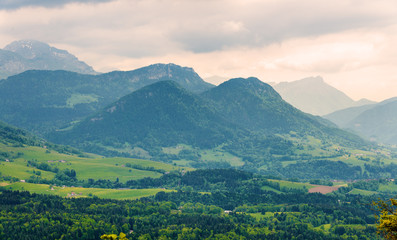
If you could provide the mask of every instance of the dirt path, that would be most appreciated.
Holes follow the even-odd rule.
[[[317,187],[312,188],[308,190],[310,194],[311,193],[315,193],[316,192],[324,194],[330,193],[334,191],[338,190],[338,188],[342,187],[342,185],[338,186],[323,186],[317,185]]]

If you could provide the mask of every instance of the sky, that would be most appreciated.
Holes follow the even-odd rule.
[[[193,68],[203,78],[215,76],[226,78],[255,76],[265,82],[293,81],[312,76],[320,76],[329,84],[337,88],[356,100],[363,98],[380,101],[397,95],[397,0],[336,0],[332,1],[314,0],[103,0],[0,0],[0,49],[15,40],[30,39],[46,42],[54,47],[67,50],[100,72],[108,72],[114,70],[130,70],[156,63],[172,63]]]

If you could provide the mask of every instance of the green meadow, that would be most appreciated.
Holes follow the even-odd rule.
[[[294,189],[307,190],[314,187],[316,187],[309,183],[294,182],[282,180],[277,180],[269,179],[269,181],[277,182],[280,186],[281,189],[284,188]]]
[[[71,155],[63,154],[43,148],[30,146],[24,147],[14,147],[0,144],[0,150],[14,154],[19,153],[17,158],[7,161],[0,162],[0,171],[2,175],[16,177],[20,179],[26,179],[40,171],[40,177],[44,179],[53,179],[56,173],[40,170],[34,167],[28,165],[28,161],[36,160],[39,163],[45,163],[54,168],[62,169],[74,169],[79,180],[95,179],[94,180],[102,179],[114,181],[118,178],[120,182],[125,182],[129,180],[134,180],[148,177],[157,178],[162,176],[162,172],[178,171],[187,170],[193,170],[190,168],[180,167],[169,164],[154,161],[120,157],[110,158],[97,157],[93,158],[79,157],[75,155]]]
[[[68,187],[52,186],[44,184],[36,184],[19,182],[11,183],[4,183],[0,184],[0,185],[6,189],[24,191],[28,191],[32,193],[55,195],[63,197],[93,197],[95,196],[100,198],[115,199],[123,200],[130,199],[134,199],[151,196],[157,193],[162,191],[167,192],[171,192],[171,190],[159,189],[112,189],[92,188],[72,187]]]

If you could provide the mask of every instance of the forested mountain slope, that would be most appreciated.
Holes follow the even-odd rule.
[[[25,72],[2,81],[0,81],[0,120],[4,121],[13,125],[27,129],[42,136],[51,131],[68,126],[71,122],[80,120],[89,115],[122,97],[144,86],[163,80],[172,80],[177,82],[190,91],[195,92],[200,92],[212,87],[212,85],[203,81],[191,68],[182,67],[172,64],[157,64],[132,71],[124,72],[118,71],[100,75],[87,75],[64,71],[42,71],[34,70]]]

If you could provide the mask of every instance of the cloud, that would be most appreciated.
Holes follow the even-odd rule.
[[[353,1],[338,1],[328,2],[311,0],[303,1],[267,1],[253,2],[242,5],[240,1],[217,1],[220,5],[212,5],[206,3],[196,5],[196,11],[201,14],[193,14],[170,33],[171,38],[181,44],[185,50],[196,52],[207,52],[240,46],[249,46],[256,47],[283,41],[288,39],[300,37],[311,37],[359,28],[374,28],[392,22],[396,19],[395,12],[383,9],[379,11],[371,11],[372,6],[370,2],[362,1],[360,5]],[[225,31],[223,27],[225,22],[238,23],[236,31]],[[217,8],[219,12],[206,14],[205,8]]]
[[[50,7],[48,8],[56,7],[60,7],[70,3],[99,3],[111,1],[113,0],[33,0],[35,1],[29,0],[0,0],[0,9],[5,9],[12,10],[21,8],[26,7]]]
[[[397,53],[394,46],[397,39],[397,10],[394,0],[343,0],[331,1],[305,0],[300,1],[290,0],[142,0],[84,1],[80,0],[44,1],[0,1],[0,45],[4,46],[12,41],[22,39],[36,39],[67,50],[100,71],[115,69],[128,70],[157,62],[174,62],[181,65],[194,67],[204,77],[215,75],[230,77],[245,76],[256,76],[266,81],[290,81],[313,75],[320,75],[351,92],[360,88],[359,81],[368,82],[370,77],[376,79],[376,69],[379,69],[377,80],[389,84],[396,79],[396,71],[393,67],[397,64]]]
[[[197,53],[221,51],[237,47],[250,47],[255,48],[282,42],[289,39],[305,37],[313,37],[360,28],[370,29],[389,24],[396,20],[397,13],[386,6],[376,11],[372,11],[376,6],[371,1],[361,0],[359,5],[357,1],[340,1],[328,2],[313,0],[300,1],[288,0],[283,1],[269,0],[262,1],[220,0],[203,0],[199,1],[185,0],[166,1],[162,0],[120,0],[109,2],[105,0],[77,1],[66,0],[58,1],[11,1],[4,5],[10,7],[13,3],[21,7],[26,6],[31,2],[38,6],[49,6],[56,3],[64,7],[55,9],[39,8],[22,8],[16,11],[0,13],[4,18],[0,35],[12,35],[18,38],[37,38],[44,41],[55,43],[66,43],[98,51],[104,51],[130,57],[159,56],[177,51],[189,51]],[[104,3],[95,5],[86,4],[87,2]],[[377,4],[392,2],[379,0]]]

